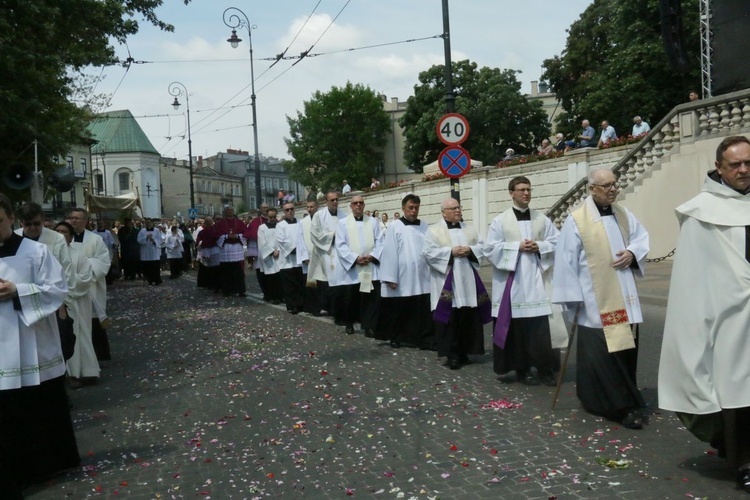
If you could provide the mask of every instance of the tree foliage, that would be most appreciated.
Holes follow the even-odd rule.
[[[630,134],[633,116],[639,115],[654,126],[672,107],[686,100],[689,89],[700,89],[700,57],[698,15],[698,0],[686,0],[682,1],[684,46],[688,61],[684,72],[677,71],[669,66],[661,36],[659,0],[628,2],[614,0],[595,0],[570,27],[565,49],[561,55],[544,61],[542,79],[548,82],[559,99],[565,112],[561,114],[559,130],[570,134],[579,129],[581,119],[589,119],[594,126],[606,118],[617,130],[619,135]]]
[[[325,189],[340,187],[343,179],[347,179],[353,188],[368,186],[381,160],[390,123],[380,98],[368,87],[348,82],[344,88],[333,87],[327,93],[315,92],[310,100],[304,102],[304,112],[297,112],[296,118],[287,116],[291,136],[285,139],[288,150],[294,160],[284,164],[292,179],[310,187]]]
[[[466,142],[462,144],[470,153],[472,158],[487,164],[494,164],[504,155],[500,152],[511,146],[517,153],[534,151],[536,146],[550,134],[546,116],[540,101],[529,101],[521,92],[521,84],[516,78],[516,71],[484,67],[478,68],[476,63],[464,60],[452,63],[456,111],[466,117],[470,125],[470,134]],[[405,144],[404,158],[409,168],[420,173],[424,165],[436,160],[440,151],[446,146],[437,139],[436,125],[440,117],[446,113],[444,65],[436,65],[419,74],[419,84],[414,86],[414,95],[408,99],[406,111],[398,123],[404,128]]]
[[[33,165],[33,150],[30,146],[35,139],[40,143],[40,164],[43,169],[53,167],[45,164],[51,156],[68,151],[69,145],[80,142],[86,135],[86,129],[90,116],[89,98],[80,99],[80,92],[91,86],[91,80],[83,74],[86,67],[117,64],[113,42],[122,42],[139,31],[138,17],[166,31],[173,31],[173,27],[159,20],[154,10],[162,4],[162,0],[3,0],[0,12],[0,72],[3,76],[0,86],[0,164],[5,165],[15,162]]]

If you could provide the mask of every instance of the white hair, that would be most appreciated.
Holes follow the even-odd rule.
[[[611,174],[611,169],[609,169],[605,167],[596,167],[589,171],[587,179],[588,183],[591,184],[595,183],[597,175],[600,172],[610,172]]]

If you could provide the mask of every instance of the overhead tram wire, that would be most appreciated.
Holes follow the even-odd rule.
[[[273,63],[269,67],[268,69],[272,68],[275,65],[281,60],[282,60],[291,46],[296,40],[310,19],[317,9],[320,4],[322,0],[318,0],[317,4],[315,6],[305,21],[286,48],[281,53],[277,55]]]
[[[300,54],[300,58],[291,65],[294,66],[301,62],[317,44],[332,26],[345,9],[349,4],[351,0],[347,0],[347,1],[342,7],[335,17],[332,20],[323,32],[318,38],[310,47],[310,48]]]

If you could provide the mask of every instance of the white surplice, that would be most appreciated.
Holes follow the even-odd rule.
[[[383,249],[381,256],[380,263],[381,296],[389,298],[418,296],[430,293],[430,271],[426,261],[422,255],[425,235],[429,226],[427,222],[421,221],[417,224],[405,225],[400,219],[393,222],[385,233]],[[396,283],[397,287],[392,290],[385,282]]]
[[[536,317],[550,315],[552,311],[546,287],[547,272],[551,270],[554,260],[554,254],[559,232],[549,219],[542,213],[531,209],[531,221],[518,221],[511,209],[495,217],[490,225],[487,236],[484,256],[493,266],[492,307],[492,316],[497,317],[502,298],[510,272],[515,271],[510,297],[512,318]],[[540,249],[538,253],[520,252],[521,240],[534,240]],[[517,225],[516,235],[522,239],[516,239],[506,234],[504,223]],[[534,234],[538,225],[538,234]]]
[[[72,285],[71,280],[72,271],[68,245],[64,236],[56,231],[43,227],[39,238],[38,242],[46,245],[49,250],[62,266],[65,275],[68,281],[69,289]],[[19,235],[23,235],[23,230],[20,228],[14,231]]]
[[[273,252],[278,249],[276,239],[276,227],[271,228],[265,223],[258,228],[258,262],[260,265],[260,269],[264,274],[269,275],[278,273],[280,269],[279,257],[274,259]]]
[[[83,243],[73,241],[70,246],[79,246],[88,259],[94,276],[94,280],[89,291],[89,295],[94,303],[93,316],[102,319],[106,315],[107,293],[106,276],[111,265],[110,253],[101,237],[91,231],[85,230],[83,234]]]
[[[276,230],[276,244],[279,251],[279,269],[290,269],[302,266],[297,262],[298,230],[300,222],[290,223],[285,219],[277,223]]]
[[[35,386],[45,381],[62,376],[66,372],[55,313],[62,304],[68,289],[61,265],[52,255],[44,244],[23,238],[15,255],[0,258],[0,277],[15,284],[21,309],[15,310],[13,300],[0,301],[0,379],[0,390],[15,389],[27,386]]]
[[[658,379],[659,407],[668,410],[697,414],[715,413],[722,409],[745,408],[750,406],[750,393],[747,384],[750,379],[750,270],[745,254],[747,242],[746,226],[750,226],[750,194],[743,195],[708,177],[701,193],[675,210],[681,225],[672,271]]]
[[[351,220],[356,229],[357,235],[352,234],[347,223],[349,219],[345,218],[339,221],[335,238],[335,250],[338,261],[334,271],[333,282],[339,285],[361,284],[361,278],[359,274],[362,270],[362,266],[357,266],[356,261],[359,256],[370,255],[379,261],[383,248],[383,237],[376,219],[365,215],[362,221]],[[369,254],[363,253],[353,246],[353,240],[357,241],[364,246],[366,239],[365,231],[372,235],[374,247]],[[371,263],[367,266],[371,276],[371,281],[379,280],[379,265]]]
[[[157,261],[161,259],[162,233],[156,228],[148,229],[144,227],[140,229],[137,238],[137,240],[141,246],[140,249],[140,261]],[[152,235],[149,240],[148,235]]]
[[[452,262],[453,272],[453,294],[452,307],[477,307],[477,301],[476,279],[473,271],[479,269],[483,254],[484,243],[480,235],[472,228],[460,222],[461,228],[449,230],[444,220],[429,226],[425,236],[422,254],[430,268],[430,281],[431,309],[435,310]],[[463,257],[452,259],[451,254],[453,246],[469,246],[478,262]]]
[[[296,258],[297,256],[297,263],[302,266],[303,273],[308,275],[310,256],[313,248],[311,236],[311,227],[312,217],[308,216],[298,222],[297,247]]]
[[[597,303],[587,257],[574,218],[570,215],[564,222],[558,241],[555,253],[552,302],[566,305],[569,321],[573,321],[578,304],[581,304],[577,324],[592,328],[603,328]],[[615,254],[622,250],[632,251],[637,263],[637,269],[628,268],[616,271],[616,273],[630,324],[641,323],[643,319],[635,281],[635,275],[642,277],[646,257],[649,250],[649,236],[645,229],[630,211],[624,209],[628,215],[629,242],[626,246],[615,217],[610,215],[600,216],[592,198],[588,197],[584,202],[590,204],[590,209],[595,221],[604,224],[610,247],[612,261],[618,258]]]
[[[334,242],[336,230],[339,220],[345,219],[348,214],[343,209],[339,209],[335,215],[331,214],[327,207],[325,207],[314,214],[311,224],[311,240],[313,248],[310,258],[308,274],[308,281],[327,281],[331,287],[336,285],[334,274],[335,268],[338,264],[338,260],[335,254]]]
[[[76,336],[76,342],[73,355],[67,362],[67,374],[75,378],[87,377],[99,377],[100,368],[92,342],[92,302],[89,297],[89,291],[94,280],[94,276],[90,263],[80,247],[70,247],[70,254],[71,265],[75,275],[73,279],[73,287],[69,285],[68,294],[65,301],[68,312],[74,321],[74,332]]]

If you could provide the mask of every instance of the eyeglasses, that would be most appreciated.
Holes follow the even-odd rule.
[[[352,205],[363,205],[366,203],[363,201],[358,201],[354,202],[351,202]]]
[[[451,207],[441,209],[443,210],[458,211],[462,210],[463,209],[459,206],[455,207]]]
[[[287,212],[292,211],[294,211],[294,208],[284,208],[283,211]]]
[[[614,189],[618,189],[618,185],[616,181],[611,183],[603,184],[591,184],[592,186],[596,186],[601,188],[606,191],[608,191]]]
[[[513,191],[529,193],[533,192],[532,191],[532,189],[530,188],[523,188],[519,189],[514,189]]]

